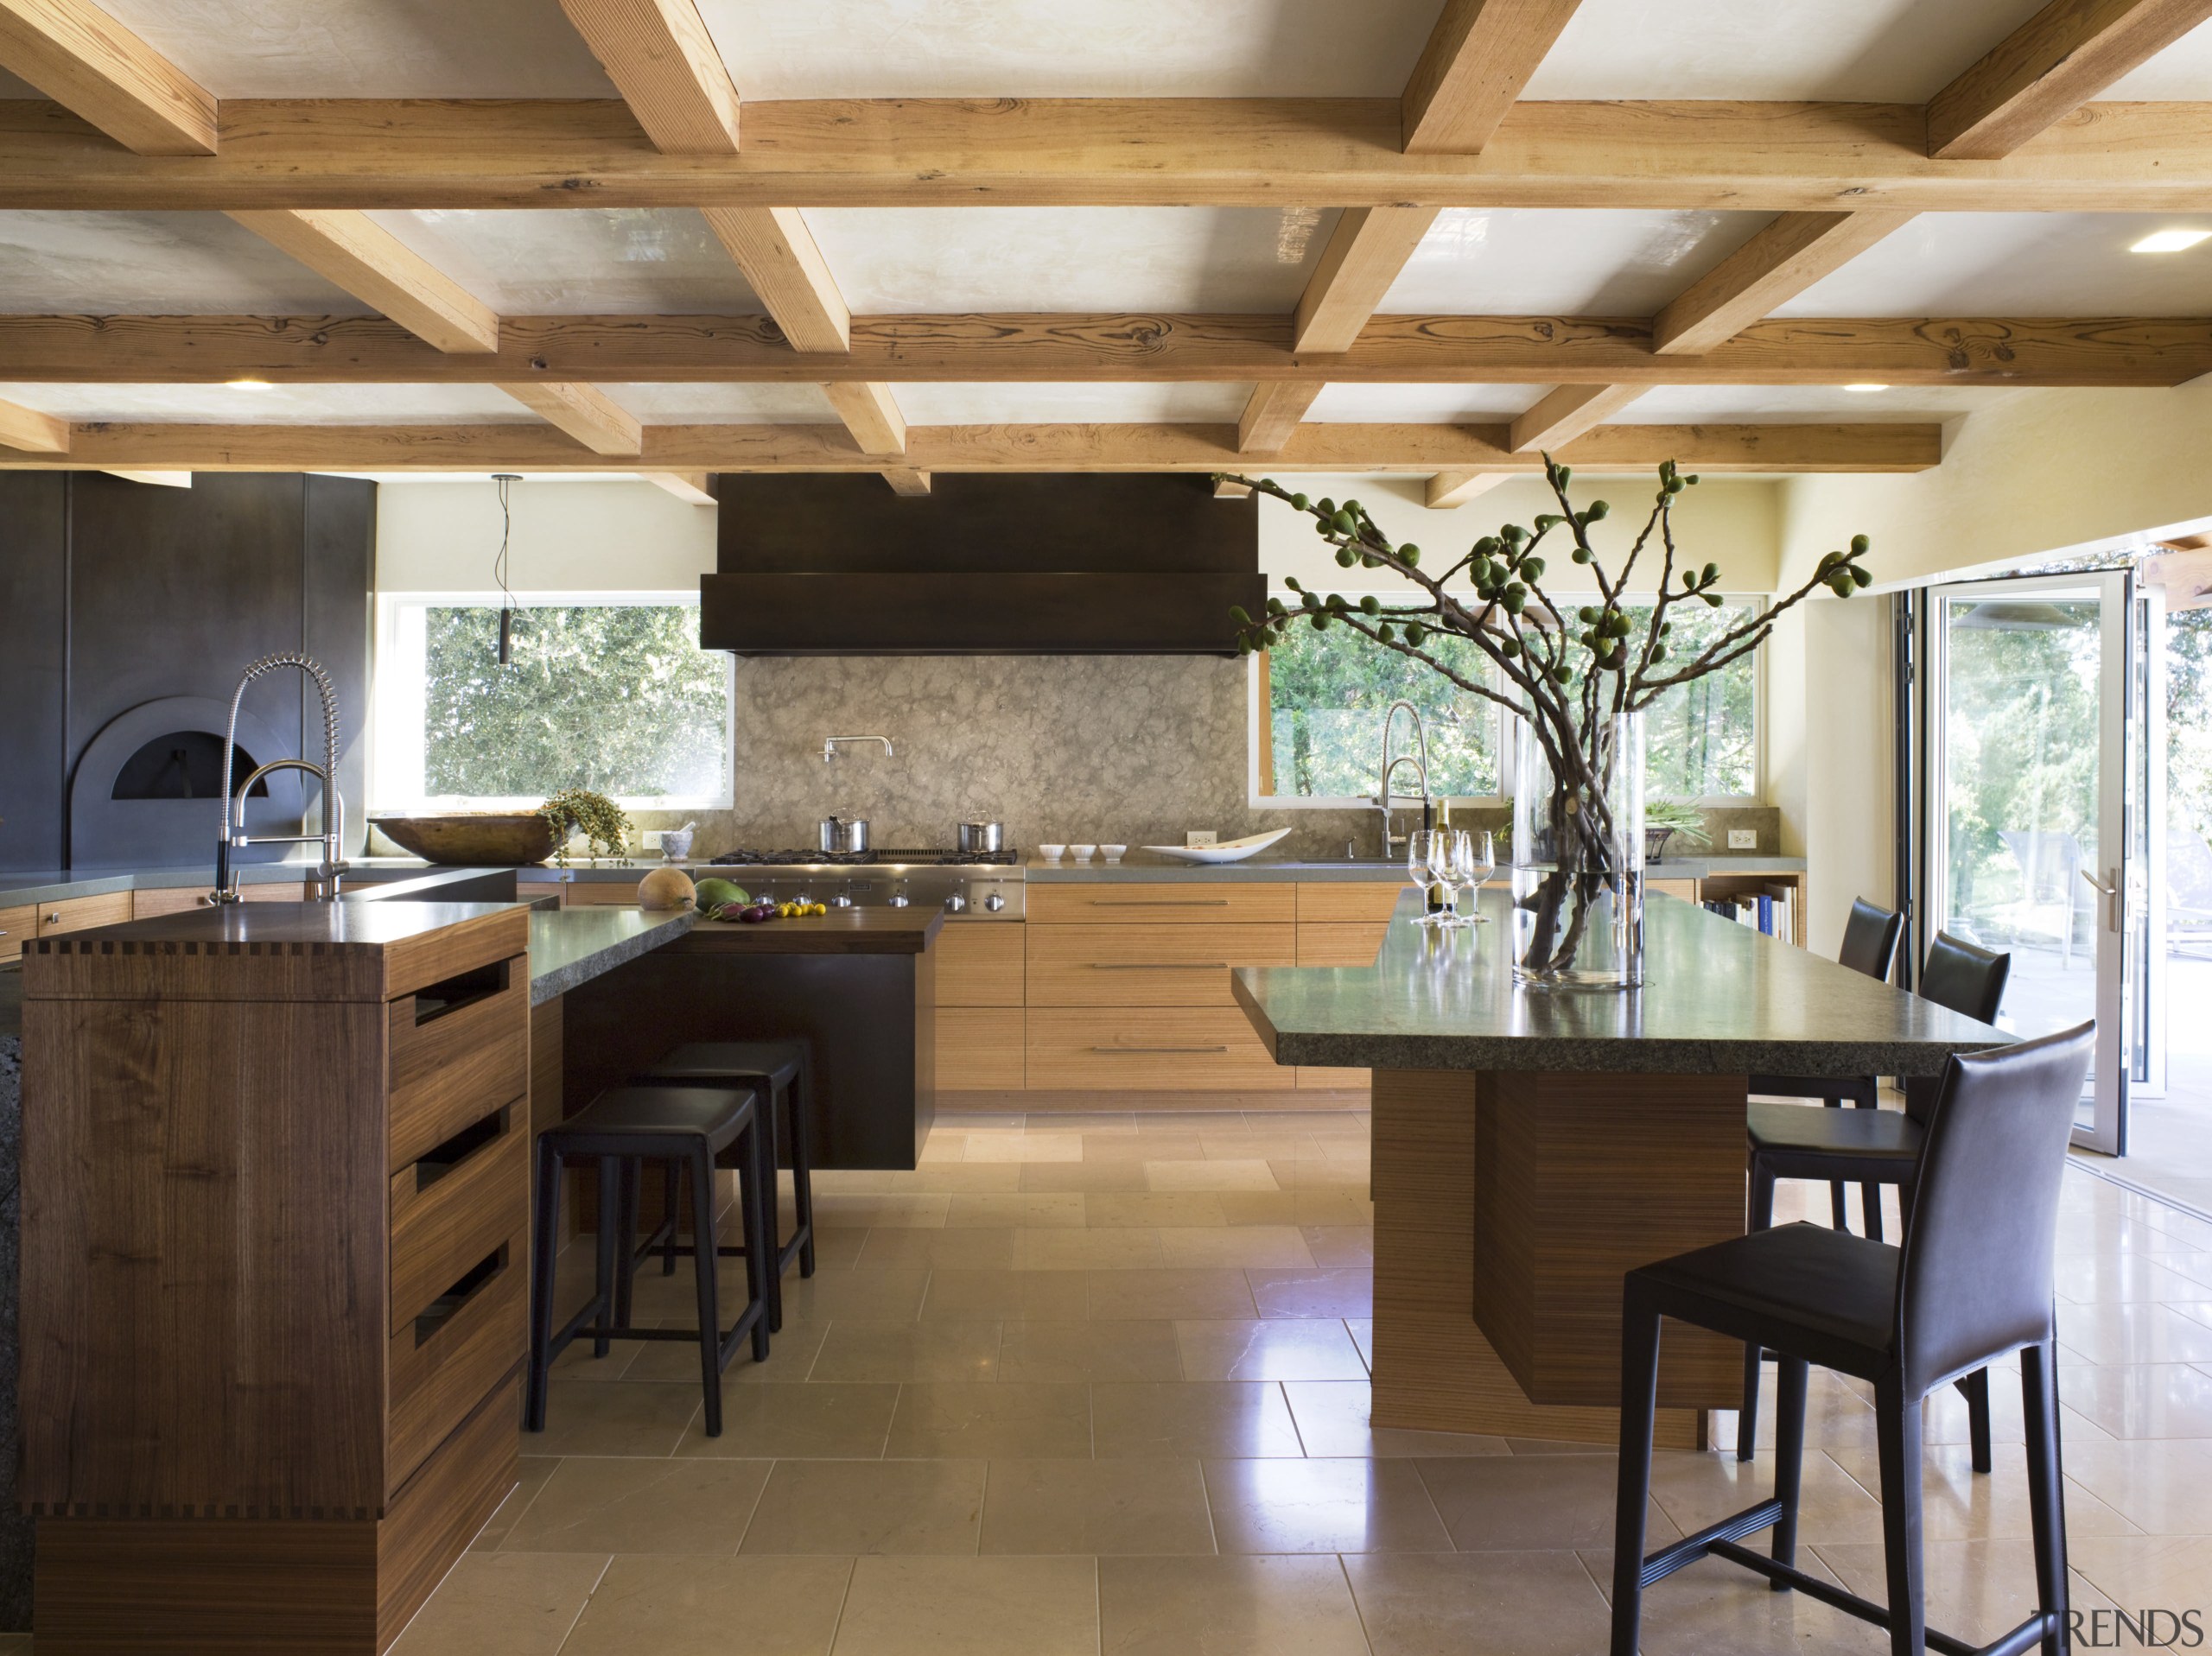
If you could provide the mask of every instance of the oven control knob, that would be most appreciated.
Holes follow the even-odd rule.
[[[995,888],[986,897],[983,901],[983,906],[986,910],[995,913],[1004,910],[1006,900],[1003,892]]]
[[[902,909],[910,905],[907,883],[902,880],[894,883],[887,902],[889,906]]]
[[[848,885],[840,888],[831,900],[831,905],[840,909],[849,909],[854,906],[854,899],[850,886]]]
[[[968,901],[964,888],[957,888],[944,898],[944,907],[948,912],[957,913],[966,911]]]

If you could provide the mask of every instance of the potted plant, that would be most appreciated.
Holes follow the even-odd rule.
[[[1518,721],[1512,852],[1514,973],[1521,983],[1541,987],[1630,988],[1642,982],[1644,828],[1643,713],[1657,697],[1758,650],[1781,615],[1823,587],[1843,598],[1870,585],[1865,535],[1826,555],[1802,586],[1722,633],[1685,660],[1674,657],[1672,612],[1683,603],[1722,604],[1718,565],[1694,565],[1676,547],[1671,514],[1675,498],[1699,480],[1662,462],[1653,507],[1615,573],[1591,544],[1588,529],[1610,513],[1602,498],[1578,510],[1569,498],[1570,469],[1545,455],[1544,473],[1558,507],[1526,526],[1508,523],[1443,568],[1425,568],[1419,546],[1392,542],[1357,500],[1313,500],[1265,479],[1222,474],[1308,515],[1343,568],[1387,569],[1416,590],[1403,604],[1321,594],[1289,580],[1297,606],[1271,597],[1262,617],[1232,610],[1242,651],[1264,648],[1294,625],[1344,627],[1381,646],[1422,662],[1463,689],[1508,708]],[[1587,602],[1555,599],[1545,587],[1547,543],[1564,540],[1570,562],[1587,568],[1597,588]],[[1495,668],[1496,682],[1465,676],[1426,646],[1441,634],[1472,643]],[[1640,593],[1633,580],[1647,555],[1657,562]]]

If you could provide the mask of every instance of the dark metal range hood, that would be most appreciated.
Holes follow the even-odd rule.
[[[702,645],[750,657],[1069,654],[1235,655],[1231,606],[1258,613],[1267,589],[1258,567],[1256,499],[1216,498],[1204,476],[938,474],[928,497],[898,497],[875,475],[732,475],[719,477],[718,573],[702,578]]]

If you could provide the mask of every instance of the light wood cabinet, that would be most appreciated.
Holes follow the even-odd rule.
[[[1094,882],[1049,883],[1029,886],[1026,898],[1027,918],[1031,925],[1085,923],[1176,923],[1201,924],[1294,922],[1298,886],[1289,883],[1217,882],[1146,883]]]
[[[936,1011],[936,1086],[944,1090],[1017,1091],[1025,1088],[1027,1015],[1022,1008],[940,1006]]]
[[[1292,965],[1295,957],[1295,927],[1287,924],[1216,923],[1089,924],[1037,927],[1028,951],[1027,1000],[1030,1006],[1233,1006],[1230,974],[1232,966]]]
[[[1331,882],[1308,881],[1297,885],[1296,916],[1301,928],[1314,924],[1355,923],[1371,925],[1379,930],[1387,924],[1408,885],[1398,881],[1363,880]]]
[[[35,936],[44,938],[127,921],[132,917],[132,893],[124,891],[47,902],[35,906]]]
[[[26,942],[35,935],[37,911],[32,904],[0,907],[0,962],[20,958]]]
[[[933,943],[937,1086],[948,1090],[1007,1091],[1021,1089],[1025,1083],[1024,969],[1027,928],[1020,923],[948,920]]]
[[[1028,1013],[1027,1082],[1031,1089],[1281,1090],[1294,1085],[1294,1071],[1276,1065],[1241,1009],[1235,1007],[1153,1007],[1135,1008],[1035,1008]]]
[[[942,928],[933,946],[936,958],[935,1001],[939,1007],[1020,1007],[1024,1003],[1023,975],[1026,954],[1026,927],[1018,922],[950,920]]]

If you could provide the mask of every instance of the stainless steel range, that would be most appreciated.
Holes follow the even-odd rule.
[[[887,848],[860,853],[826,853],[817,851],[740,849],[711,859],[714,868],[728,870],[752,894],[777,900],[814,901],[836,908],[941,906],[950,916],[982,920],[1020,920],[1024,914],[1023,871],[1017,851],[969,854],[944,850]]]

